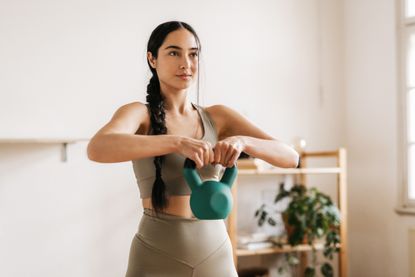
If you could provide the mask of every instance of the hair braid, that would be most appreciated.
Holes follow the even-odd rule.
[[[151,65],[147,58],[147,62],[152,73],[152,76],[148,85],[147,86],[147,94],[146,98],[150,116],[151,127],[153,135],[162,135],[167,133],[167,130],[165,122],[164,97],[161,92],[159,79],[156,70]],[[195,31],[191,26],[184,22],[176,21],[170,21],[161,24],[155,28],[150,36],[147,46],[147,52],[151,53],[153,57],[157,58],[159,48],[163,43],[168,34],[176,30],[184,28],[193,34],[197,42],[199,49],[199,54],[201,50],[200,41]],[[168,200],[165,193],[166,187],[162,177],[162,167],[164,156],[158,156],[154,158],[154,163],[156,170],[156,176],[152,190],[152,203],[153,209],[157,212],[166,208],[168,204]],[[198,104],[199,102],[199,89],[198,91]]]
[[[164,99],[161,93],[160,88],[158,77],[156,72],[153,72],[153,75],[147,87],[147,95],[146,99],[149,105],[150,115],[151,128],[154,135],[159,135],[166,134],[167,130],[165,120]],[[165,156],[156,156],[154,159],[154,164],[156,168],[156,176],[154,184],[152,190],[152,204],[153,208],[157,211],[164,209],[168,205],[167,200],[165,192],[165,184],[162,178],[162,164]]]

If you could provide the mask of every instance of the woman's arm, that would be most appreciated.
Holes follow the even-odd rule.
[[[120,107],[114,114],[110,121],[96,133],[89,143],[87,149],[87,154],[89,159],[95,161],[105,163],[113,163],[164,155],[171,153],[177,153],[194,161],[199,169],[206,163],[210,162],[209,157],[212,157],[212,150],[209,142],[179,135],[137,135],[137,130],[141,129],[145,132],[146,126],[150,126],[150,120],[146,106],[142,103],[138,102],[134,102]]]
[[[242,140],[245,146],[243,151],[249,155],[255,157],[262,159],[275,166],[285,168],[297,168],[299,161],[299,154],[292,148],[285,143],[274,138],[270,139],[261,139],[249,136],[239,136]]]
[[[177,151],[183,137],[172,135],[161,135],[155,136],[139,135],[135,135],[136,132],[148,117],[147,111],[147,107],[143,104],[139,102],[134,102],[120,107],[114,114],[110,121],[99,130],[91,139],[87,147],[87,154],[89,159],[96,162],[109,163],[121,162],[166,154]]]
[[[90,160],[103,163],[110,163],[123,162],[132,160],[169,154],[169,153],[176,152],[179,142],[179,137],[174,135],[162,135],[154,136],[138,135],[110,133],[108,134],[100,134],[91,139],[87,149],[88,157]]]
[[[257,127],[247,119],[234,110],[224,105],[216,105],[206,108],[206,110],[212,118],[215,123],[218,134],[219,140],[225,140],[228,138],[233,141],[238,141],[238,143],[234,143],[241,145],[242,151],[253,157],[261,159],[277,167],[290,168],[294,168],[298,166],[299,160],[299,155],[292,147],[281,141],[270,136]]]

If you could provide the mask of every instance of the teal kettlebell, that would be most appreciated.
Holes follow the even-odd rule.
[[[187,183],[191,189],[190,205],[193,213],[198,219],[225,219],[232,209],[233,201],[231,190],[234,181],[237,175],[237,170],[236,166],[226,169],[220,181],[212,180],[206,180],[203,183],[196,169],[196,165],[194,161],[188,158],[186,158],[184,165],[184,176]]]

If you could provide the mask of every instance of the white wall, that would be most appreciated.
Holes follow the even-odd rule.
[[[409,246],[408,229],[415,225],[414,217],[398,215],[394,210],[397,205],[399,180],[398,155],[398,109],[396,23],[396,9],[394,0],[368,0],[364,1],[344,1],[345,21],[345,68],[347,131],[347,146],[349,153],[349,218],[350,260],[351,276],[409,276]]]
[[[158,24],[168,20],[180,20],[190,23],[197,31],[203,43],[201,91],[203,105],[219,103],[234,107],[271,135],[288,142],[298,135],[307,140],[309,150],[330,150],[346,144],[343,85],[342,1],[315,0],[311,1],[153,1],[149,3],[134,1],[1,1],[0,3],[0,100],[0,137],[18,137],[91,136],[107,121],[118,106],[131,101],[144,100],[149,74],[145,60],[145,46],[150,33]],[[141,208],[137,190],[130,163],[98,164],[87,160],[85,150],[86,142],[68,146],[68,163],[60,162],[60,145],[0,145],[0,276],[122,276],[125,272],[130,244],[140,218]],[[275,186],[275,180],[261,180],[262,186],[240,189],[241,195],[260,195],[259,187]]]

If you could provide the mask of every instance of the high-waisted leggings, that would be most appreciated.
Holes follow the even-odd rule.
[[[194,218],[187,218],[161,213],[156,216],[152,210],[144,209],[143,215],[140,221],[137,233],[133,237],[130,250],[126,277],[156,277],[160,276],[185,277],[238,277],[235,267],[232,252],[232,246],[226,228],[224,220],[201,220]]]

